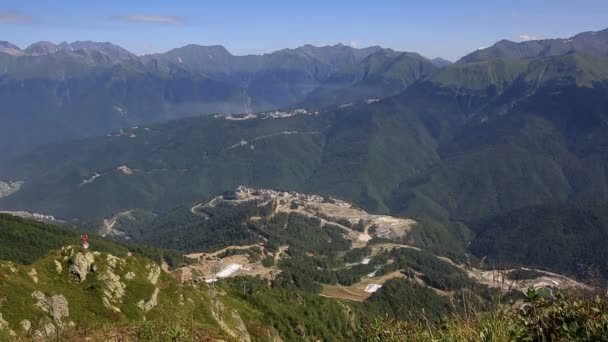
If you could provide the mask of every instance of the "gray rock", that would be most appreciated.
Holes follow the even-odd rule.
[[[3,330],[8,328],[9,327],[9,323],[5,320],[3,318],[1,312],[0,315],[0,330]]]
[[[30,321],[26,319],[25,319],[20,322],[20,325],[23,331],[28,332],[30,331],[32,325]]]
[[[40,309],[45,312],[48,312],[53,319],[57,326],[62,327],[64,322],[64,318],[69,317],[69,311],[68,302],[66,298],[62,295],[55,295],[50,297],[46,297],[42,292],[38,291],[34,291],[32,294],[32,298],[36,299],[34,306]]]
[[[71,265],[69,266],[69,270],[70,274],[74,275],[77,280],[81,282],[85,281],[88,273],[91,269],[94,262],[94,255],[88,252],[84,254],[77,252],[71,259]]]
[[[140,300],[137,305],[144,311],[147,312],[154,308],[157,304],[157,299],[159,291],[160,290],[156,287],[151,297],[148,301]]]
[[[159,278],[161,272],[161,268],[157,265],[153,264],[154,265],[147,265],[146,268],[151,271],[150,272],[148,276],[148,280],[155,286]]]
[[[56,270],[58,274],[62,273],[63,268],[61,262],[57,260],[54,261],[56,269]]]
[[[125,294],[126,290],[126,284],[122,282],[120,276],[113,272],[112,268],[108,268],[105,273],[99,276],[99,279],[103,281],[105,286],[103,291],[104,295],[102,299],[103,305],[115,312],[119,312],[121,311],[118,305],[122,304],[122,299]]]
[[[36,302],[34,306],[46,312],[48,312],[48,308],[46,304],[46,296],[40,291],[35,291],[31,294],[32,298],[36,300]]]
[[[35,268],[32,268],[32,269],[28,274],[34,283],[38,284],[38,277],[37,272]]]
[[[57,328],[51,323],[47,321],[41,320],[38,325],[39,329],[35,330],[32,334],[32,336],[36,339],[51,339],[56,337]]]
[[[53,319],[58,326],[63,326],[63,319],[69,317],[69,313],[68,302],[66,298],[62,295],[56,295],[46,299],[48,304],[50,313]]]

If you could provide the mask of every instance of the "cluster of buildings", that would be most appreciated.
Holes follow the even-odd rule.
[[[32,217],[38,220],[50,220],[54,221],[56,220],[54,216],[52,215],[48,215],[36,213],[32,213]]]
[[[216,118],[222,118],[228,120],[238,121],[255,119],[257,118],[264,119],[268,119],[285,118],[297,115],[318,115],[320,112],[301,108],[287,111],[279,111],[279,110],[267,112],[263,112],[255,114],[247,113],[249,114],[218,114],[213,116]]]
[[[285,199],[285,203],[290,201],[302,205],[309,203],[319,203],[330,202],[339,206],[350,207],[351,205],[347,202],[329,197],[325,197],[314,194],[306,194],[293,191],[280,191],[269,189],[261,189],[249,187],[241,185],[235,191],[236,197],[240,199],[244,199],[248,197],[260,197],[265,200],[269,200],[273,198],[281,199]]]

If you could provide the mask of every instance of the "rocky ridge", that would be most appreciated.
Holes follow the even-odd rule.
[[[0,341],[3,336],[40,340],[51,340],[60,336],[70,336],[83,324],[116,324],[138,324],[143,321],[159,319],[169,321],[184,312],[200,311],[200,315],[214,319],[204,324],[210,336],[223,336],[245,340],[250,340],[246,327],[237,311],[226,306],[218,300],[211,302],[206,285],[187,286],[181,285],[169,275],[164,273],[160,266],[149,260],[133,256],[119,257],[107,253],[85,250],[79,247],[68,246],[54,252],[30,266],[19,265],[11,262],[0,262],[0,284],[2,291],[0,306]]]

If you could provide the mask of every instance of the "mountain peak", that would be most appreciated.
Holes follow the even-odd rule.
[[[58,51],[59,50],[57,46],[57,45],[47,41],[40,41],[35,43],[34,43],[29,46],[24,50],[26,54],[34,56],[43,56],[52,54]]]
[[[3,53],[11,55],[19,55],[23,54],[23,51],[18,47],[7,41],[0,41],[0,53]]]
[[[431,61],[434,65],[438,67],[443,67],[451,64],[454,63],[450,61],[442,58],[440,57],[435,58],[431,59]]]
[[[96,51],[101,53],[111,58],[116,59],[132,59],[137,57],[127,50],[117,45],[107,42],[81,41],[75,41],[75,42],[68,44],[64,42],[57,47],[69,51],[79,50],[92,51]]]
[[[564,55],[572,51],[581,52],[594,55],[600,55],[604,56],[608,55],[608,29],[592,32],[583,32],[567,39],[563,38],[524,41],[519,43],[504,39],[499,41],[490,47],[475,51],[461,58],[458,62],[472,62],[483,61],[493,59],[508,59],[531,58],[557,56]]]

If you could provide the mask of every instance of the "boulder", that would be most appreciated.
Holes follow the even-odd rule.
[[[63,268],[61,262],[57,260],[54,261],[56,270],[58,274],[62,273]]]
[[[147,265],[146,268],[151,271],[150,272],[148,275],[148,280],[155,286],[159,278],[161,272],[161,268],[157,265],[153,264],[151,265]]]
[[[147,312],[154,308],[157,304],[157,299],[159,291],[160,290],[156,287],[151,297],[148,301],[140,300],[137,305],[144,311]]]
[[[47,321],[41,320],[38,325],[39,329],[35,330],[32,334],[33,337],[38,340],[52,339],[57,337],[56,331],[57,332],[56,328],[52,323]]]
[[[47,304],[49,308],[50,315],[58,326],[62,327],[64,322],[63,319],[69,317],[69,313],[68,302],[66,298],[62,295],[54,295],[54,296],[47,298]]]
[[[70,263],[69,270],[70,274],[74,275],[77,280],[81,282],[85,281],[87,276],[95,260],[93,254],[88,252],[84,254],[78,251],[74,256],[70,258]]]
[[[9,327],[9,323],[5,320],[3,318],[1,312],[0,315],[0,330],[3,330],[8,328]]]
[[[20,324],[21,327],[24,332],[29,332],[31,328],[32,325],[30,321],[26,319],[25,319],[21,321]]]
[[[50,297],[46,297],[43,292],[37,291],[32,292],[32,296],[37,302],[33,305],[45,312],[49,313],[53,320],[57,325],[57,326],[62,327],[64,323],[64,318],[69,317],[69,310],[68,306],[69,304],[66,298],[62,295],[55,295]]]
[[[118,305],[122,304],[122,299],[125,294],[126,284],[122,282],[119,276],[113,272],[112,268],[108,268],[105,273],[99,276],[99,279],[104,282],[104,295],[102,299],[104,306],[116,312],[120,312]]]
[[[38,284],[38,277],[37,272],[35,268],[32,268],[32,269],[28,274],[34,283]]]

